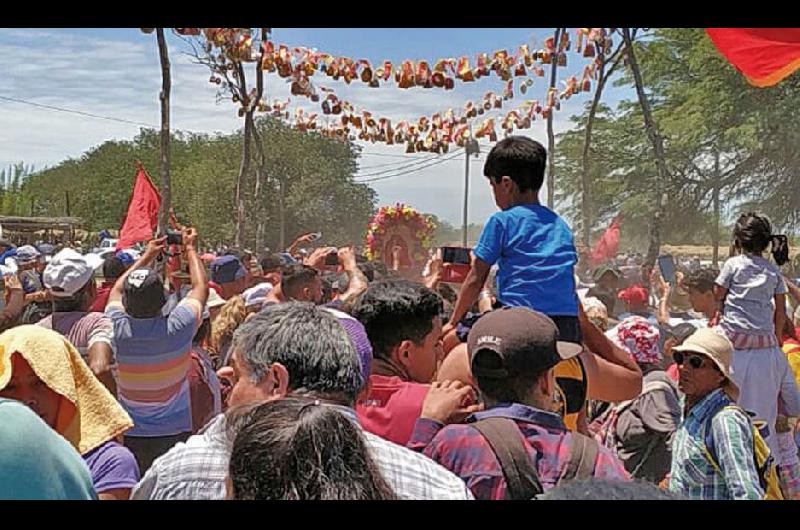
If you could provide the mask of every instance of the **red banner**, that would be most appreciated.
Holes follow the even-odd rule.
[[[595,267],[606,261],[615,257],[619,248],[620,232],[620,225],[623,214],[618,214],[612,221],[610,225],[603,234],[590,254],[590,266]]]
[[[128,248],[139,242],[149,240],[153,235],[158,223],[158,212],[160,204],[160,196],[157,190],[153,185],[143,167],[139,166],[133,191],[124,223],[121,229],[117,246],[117,250]]]
[[[758,87],[768,87],[776,84],[800,68],[800,28],[706,28],[706,32],[724,57],[745,76],[749,83]]]

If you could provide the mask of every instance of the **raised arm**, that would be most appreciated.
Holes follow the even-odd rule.
[[[208,286],[205,274],[205,270],[197,252],[197,232],[195,228],[182,228],[182,235],[185,253],[189,268],[189,272],[191,280],[191,289],[187,297],[198,301],[201,307],[205,306],[208,296]]]
[[[642,373],[638,366],[625,351],[617,346],[598,328],[588,320],[582,306],[579,305],[579,320],[584,343],[586,347],[580,356],[587,374],[587,398],[592,399],[612,402],[632,399],[641,393],[642,385]]]
[[[451,329],[456,327],[457,323],[463,318],[475,302],[485,283],[490,271],[491,266],[473,254],[471,266],[470,270],[460,290],[451,318],[444,331],[445,336]]]
[[[367,279],[358,267],[355,258],[353,246],[345,247],[338,250],[338,258],[348,276],[348,287],[346,291],[338,296],[343,303],[358,296],[366,290],[368,286]]]
[[[133,271],[143,267],[147,267],[157,256],[163,252],[166,247],[166,236],[161,238],[155,239],[148,242],[146,249],[139,259],[124,273],[118,278],[109,295],[107,306],[113,303],[121,303],[125,283],[129,274]]]

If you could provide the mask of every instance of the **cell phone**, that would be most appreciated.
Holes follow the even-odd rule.
[[[457,247],[441,247],[442,262],[463,265],[469,265],[471,262],[471,248]]]
[[[675,286],[677,281],[675,272],[676,272],[674,259],[672,255],[664,255],[657,258],[659,268],[663,279],[671,285]]]
[[[309,234],[309,242],[312,242],[321,239],[322,235],[322,233],[320,232],[315,233]]]
[[[173,230],[167,230],[166,233],[167,238],[166,243],[168,245],[182,245],[182,236],[181,232]]]
[[[334,266],[339,264],[338,253],[336,252],[332,252],[326,255],[325,264],[327,266]]]

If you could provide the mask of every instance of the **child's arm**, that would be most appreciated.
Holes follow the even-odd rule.
[[[782,345],[783,328],[787,317],[785,312],[786,296],[785,294],[774,294],[775,307],[774,320],[775,328],[775,332],[779,345]]]
[[[444,333],[446,335],[448,331],[456,327],[457,323],[462,319],[469,309],[475,302],[487,279],[491,266],[482,260],[473,255],[470,270],[461,288],[449,323],[445,326]]]
[[[640,368],[626,352],[616,345],[598,328],[587,319],[583,306],[579,304],[578,317],[585,347],[580,356],[586,370],[587,390],[587,399],[593,399],[605,401],[621,401],[634,398],[640,394],[642,389],[642,373]]]
[[[784,275],[783,276],[785,285],[786,285],[789,294],[796,304],[800,304],[800,288],[797,287],[791,279]]]

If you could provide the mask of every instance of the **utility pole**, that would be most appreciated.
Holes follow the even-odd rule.
[[[478,155],[480,152],[478,141],[471,137],[466,141],[465,148],[465,175],[464,198],[463,211],[462,234],[462,245],[467,248],[468,238],[467,234],[468,224],[468,210],[469,188],[469,158],[471,154]]]

